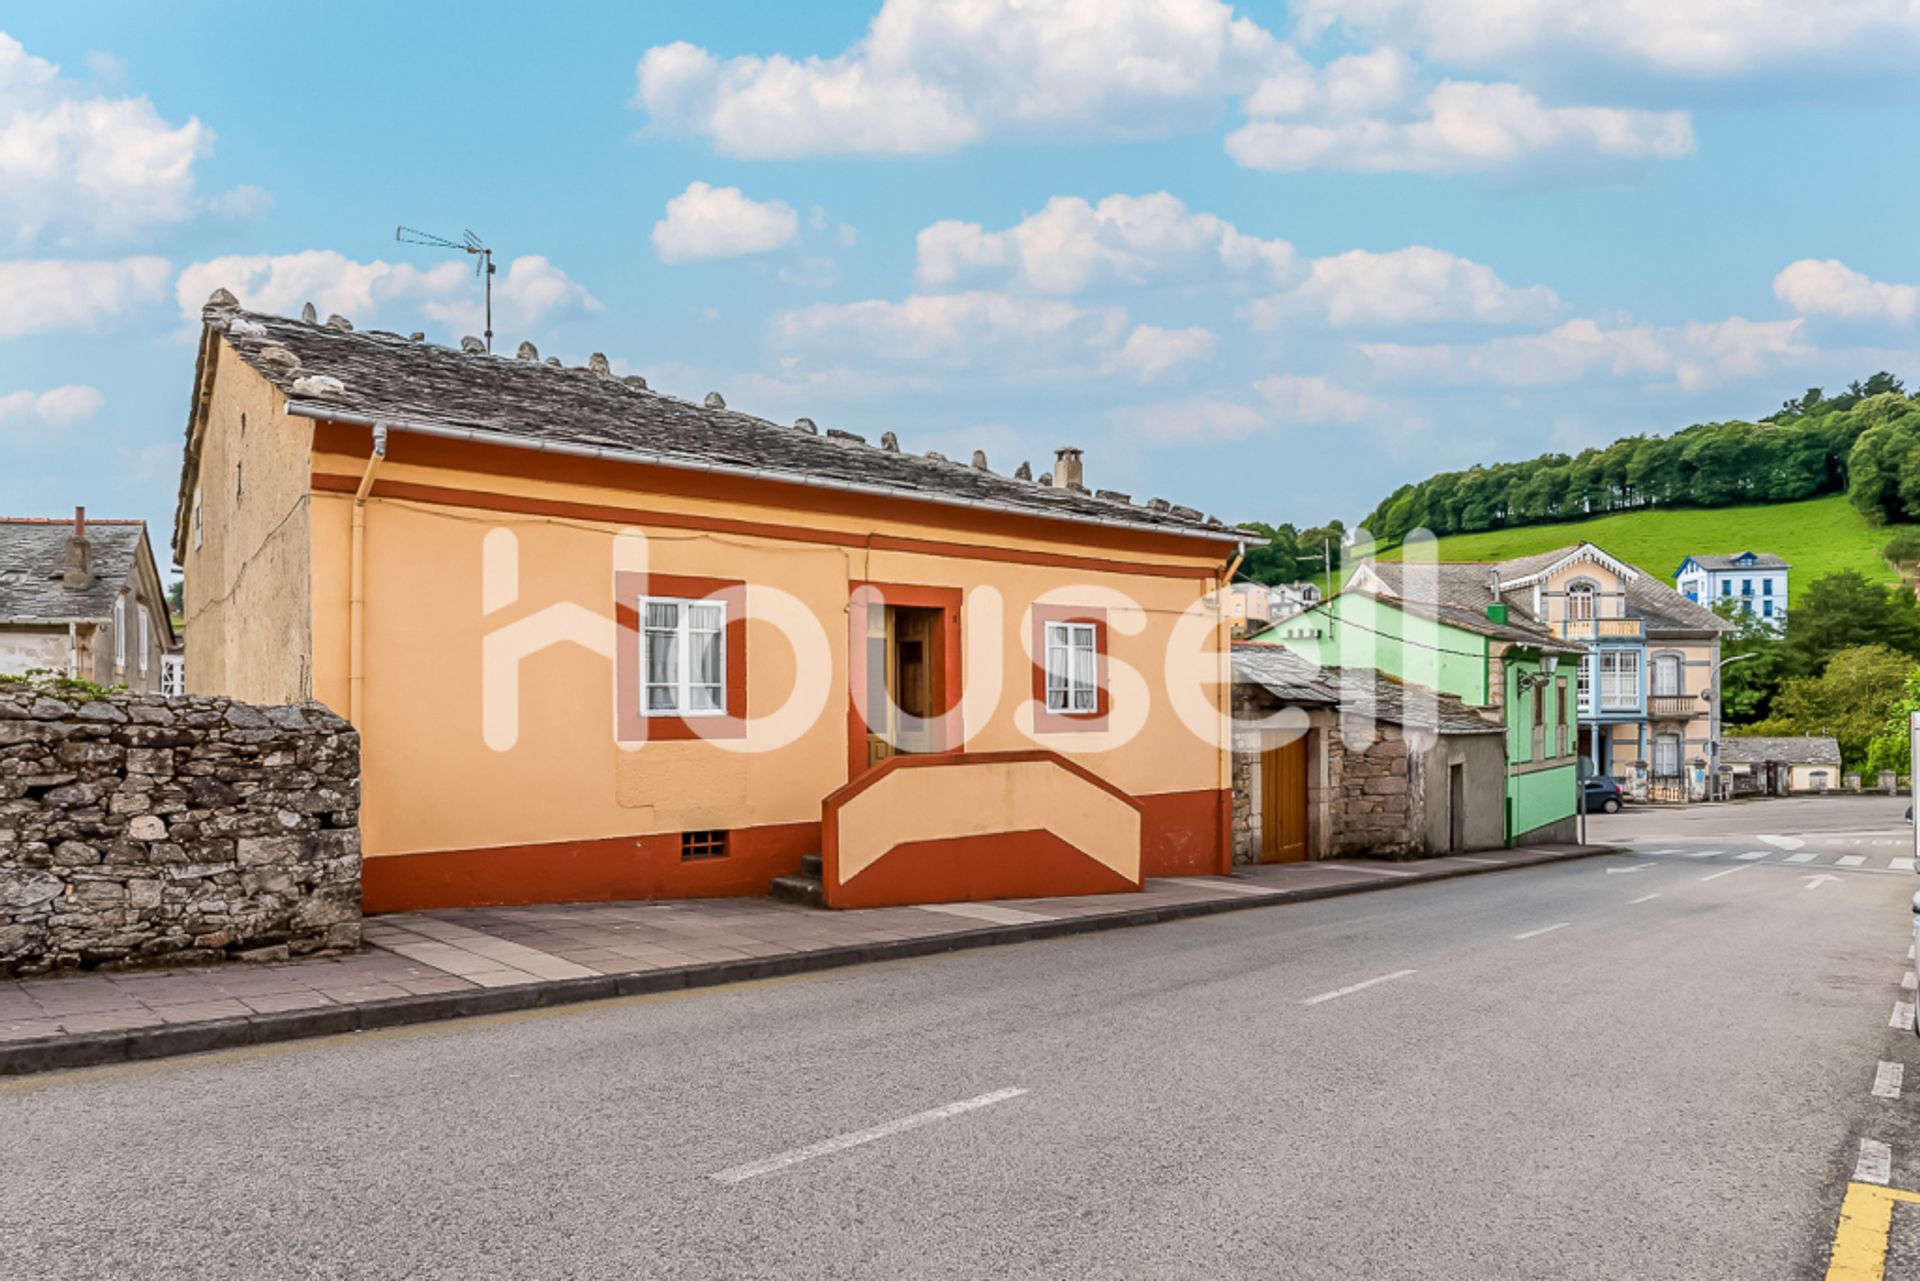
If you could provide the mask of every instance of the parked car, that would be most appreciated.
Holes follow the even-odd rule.
[[[1609,814],[1620,812],[1625,802],[1625,793],[1618,781],[1607,775],[1592,775],[1580,781],[1580,804],[1583,812],[1601,811]]]

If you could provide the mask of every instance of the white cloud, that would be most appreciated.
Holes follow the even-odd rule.
[[[1873,280],[1836,259],[1802,259],[1791,264],[1776,275],[1772,286],[1776,297],[1802,315],[1819,315],[1853,319],[1910,321],[1920,309],[1920,286],[1882,283]]]
[[[0,338],[12,338],[32,333],[89,325],[161,294],[171,267],[163,257],[142,256],[116,260],[24,260],[0,261]]]
[[[1490,267],[1438,249],[1416,246],[1383,254],[1357,250],[1311,261],[1305,281],[1296,288],[1249,305],[1246,312],[1257,328],[1277,328],[1293,317],[1322,316],[1334,326],[1374,324],[1399,325],[1455,321],[1501,324],[1539,322],[1558,312],[1561,303],[1554,291],[1542,284],[1518,288],[1506,284]]]
[[[1119,427],[1137,437],[1159,443],[1196,443],[1239,440],[1270,430],[1272,417],[1259,407],[1217,396],[1202,396],[1174,403],[1123,406],[1110,411],[1110,417]]]
[[[1812,353],[1800,340],[1803,321],[1755,322],[1733,317],[1719,322],[1694,322],[1678,327],[1632,326],[1606,327],[1590,319],[1575,319],[1544,333],[1496,339],[1476,344],[1363,344],[1360,349],[1383,377],[1516,387],[1540,387],[1599,377],[1642,382],[1669,382],[1689,391],[1729,377],[1754,377]]]
[[[1258,380],[1253,387],[1281,420],[1318,424],[1330,422],[1354,423],[1386,413],[1385,408],[1374,398],[1346,388],[1322,376],[1276,375]]]
[[[1729,75],[1835,55],[1911,53],[1920,48],[1920,9],[1907,0],[1295,0],[1293,9],[1307,35],[1337,24],[1360,38],[1391,38],[1436,59],[1470,66],[1509,63],[1554,52],[1583,59],[1609,58],[1685,75]]]
[[[1593,106],[1549,106],[1516,84],[1445,81],[1422,99],[1389,113],[1389,118],[1334,109],[1314,115],[1325,89],[1309,94],[1287,84],[1263,86],[1249,101],[1249,109],[1299,118],[1257,118],[1226,136],[1229,156],[1248,168],[1278,172],[1314,169],[1445,174],[1493,170],[1529,161],[1561,158],[1670,159],[1693,154],[1694,141],[1688,113]],[[1386,104],[1362,95],[1369,108],[1382,108]],[[1384,92],[1388,85],[1374,81],[1369,90]]]
[[[821,304],[782,313],[774,321],[775,340],[788,349],[851,349],[868,358],[936,363],[961,367],[986,363],[1022,363],[1082,360],[1091,353],[1111,353],[1125,326],[1125,312],[1118,307],[1086,308],[1061,300],[991,292],[970,292],[939,295],[914,295],[900,301],[870,300],[844,304]]]
[[[863,39],[835,58],[738,57],[725,60],[685,42],[650,48],[639,62],[636,100],[662,132],[709,137],[723,154],[748,157],[836,154],[924,154],[950,151],[995,135],[1160,136],[1208,121],[1226,96],[1249,89],[1280,46],[1271,35],[1218,0],[1073,0],[1045,5],[1005,0],[886,0]]]
[[[123,238],[154,226],[182,222],[206,210],[209,201],[199,193],[193,166],[211,150],[214,134],[195,117],[176,125],[162,118],[147,97],[88,97],[78,83],[62,78],[56,65],[27,53],[18,41],[0,31],[0,221],[19,245],[47,242],[65,245],[101,238]]]
[[[1217,347],[1217,336],[1202,326],[1173,330],[1150,325],[1139,325],[1132,330],[1114,360],[1114,367],[1128,373],[1141,383],[1152,382],[1181,365],[1211,359]]]
[[[922,286],[943,287],[980,274],[1008,274],[1024,288],[1066,295],[1109,284],[1188,283],[1207,278],[1254,276],[1270,283],[1287,279],[1294,267],[1294,250],[1287,242],[1246,235],[1216,215],[1192,211],[1172,194],[1161,192],[1141,196],[1111,195],[1094,204],[1078,197],[1055,196],[1043,209],[1003,231],[991,232],[976,223],[946,220],[923,229],[917,237],[917,279]]]
[[[379,316],[405,307],[447,324],[468,326],[476,332],[484,316],[480,285],[464,261],[446,261],[427,269],[377,260],[361,263],[329,250],[310,250],[288,255],[230,256],[191,264],[181,272],[174,291],[182,316],[195,320],[214,288],[228,288],[248,309],[292,316],[309,300],[321,314],[339,313],[363,326]],[[557,310],[568,308],[599,309],[600,303],[543,256],[529,255],[514,259],[496,279],[494,294],[496,321],[531,326]]]
[[[654,225],[652,239],[662,262],[676,263],[768,253],[794,243],[800,232],[797,212],[783,201],[756,201],[746,197],[738,187],[715,188],[697,180],[666,204],[666,217]]]
[[[32,417],[50,426],[65,427],[92,416],[105,403],[102,393],[88,385],[67,385],[39,393],[23,390],[0,394],[0,427],[11,421]]]

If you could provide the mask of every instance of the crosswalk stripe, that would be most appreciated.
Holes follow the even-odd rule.
[[[1865,861],[1865,856],[1853,855],[1839,857],[1836,865],[1844,867],[1854,867],[1861,866]]]
[[[1718,849],[1687,851],[1686,856],[1690,858],[1705,858],[1718,856],[1722,851]]]
[[[1893,1006],[1888,1026],[1902,1031],[1913,1032],[1915,1027],[1915,1005],[1910,1002],[1896,1002]]]
[[[1647,852],[1656,856],[1667,856],[1683,852],[1679,849],[1673,848],[1664,849],[1649,851]]]
[[[1751,861],[1766,859],[1772,851],[1766,850],[1754,850],[1737,855],[1736,858],[1741,861]]]
[[[1913,860],[1909,858],[1891,860],[1888,865],[1890,870],[1903,871],[1913,871]]]
[[[1803,864],[1813,861],[1817,856],[1812,853],[1799,853],[1788,856],[1786,862],[1794,864]]]

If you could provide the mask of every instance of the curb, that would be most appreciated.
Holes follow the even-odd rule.
[[[568,979],[396,998],[381,1001],[99,1033],[55,1036],[0,1043],[0,1077],[149,1060],[189,1054],[720,985],[1053,938],[1387,890],[1626,852],[1622,847],[1595,845],[1519,858],[1503,865],[1456,868],[1405,879],[1391,878],[1145,908],[1106,914],[975,929],[944,935],[699,964],[675,969]]]

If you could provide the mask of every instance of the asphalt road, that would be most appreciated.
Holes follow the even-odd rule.
[[[1889,1144],[1892,1184],[1920,1189],[1920,1137],[1905,1119],[1912,1104],[1871,1094],[1880,1061],[1903,1062],[1920,1092],[1920,1045],[1888,1022],[1902,991],[1915,876],[1886,865],[1909,854],[1899,801],[1851,800],[1770,805],[1726,808],[1728,840],[1637,812],[1595,822],[1595,837],[1631,842],[1640,853],[1179,923],[694,993],[0,1083],[0,1275],[13,1278],[796,1277],[1504,1278],[1818,1278],[1863,1137]],[[1920,1276],[1920,1230],[1896,1209],[1892,1276]]]

